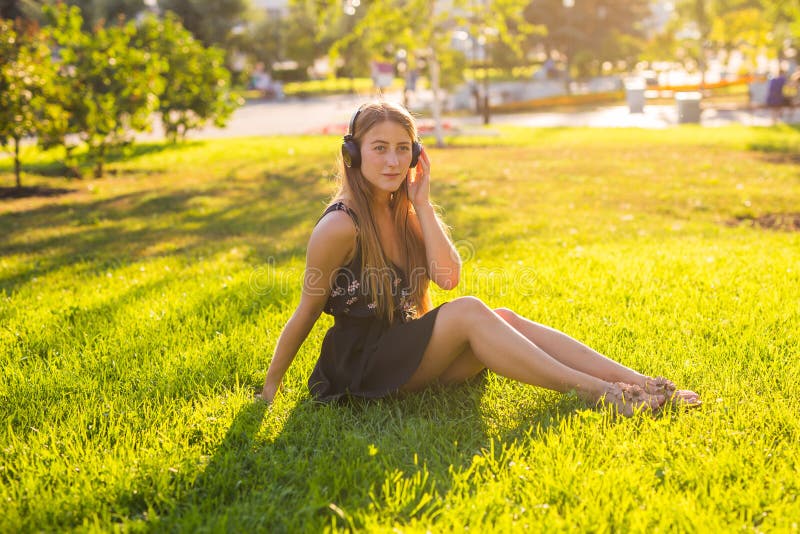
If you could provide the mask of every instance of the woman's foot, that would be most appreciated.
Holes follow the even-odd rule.
[[[617,382],[608,385],[598,404],[608,405],[613,407],[618,413],[628,418],[638,412],[645,411],[654,411],[661,407],[664,403],[666,398],[663,394],[657,393],[650,393],[643,388],[637,385],[628,384],[621,382]]]
[[[657,394],[664,395],[668,400],[672,397],[676,390],[676,385],[667,378],[658,376],[660,377],[647,377],[643,387],[646,392],[653,394]]]
[[[673,406],[691,408],[702,406],[702,401],[697,393],[690,390],[676,390],[670,400]]]
[[[700,406],[702,402],[698,394],[689,390],[677,390],[676,385],[671,381],[663,377],[657,377],[653,378],[647,378],[643,389],[650,394],[661,395],[675,407],[695,407]]]

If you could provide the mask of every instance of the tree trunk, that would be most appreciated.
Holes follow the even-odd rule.
[[[19,190],[21,187],[21,173],[20,150],[20,140],[14,137],[15,153],[15,158],[14,162],[15,166],[15,172],[16,186]]]
[[[94,173],[94,177],[99,179],[103,177],[104,171],[104,161],[106,149],[105,143],[102,143],[98,148],[98,153],[96,165]]]
[[[67,146],[66,141],[64,145],[65,151],[65,157],[64,161],[65,169],[65,173],[66,177],[71,178],[82,179],[82,174],[79,165],[76,158],[72,153],[75,147],[73,146]]]
[[[440,66],[435,51],[433,51],[429,60],[430,65],[431,85],[433,96],[432,110],[434,121],[434,131],[436,139],[436,146],[441,147],[445,146],[443,131],[439,93],[440,91]]]

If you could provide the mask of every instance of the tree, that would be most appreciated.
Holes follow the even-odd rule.
[[[377,55],[393,54],[400,49],[405,50],[410,61],[414,58],[422,59],[427,66],[433,94],[432,110],[434,118],[436,139],[439,146],[444,145],[440,98],[443,57],[458,54],[452,47],[453,31],[477,21],[482,17],[497,29],[501,38],[513,43],[518,35],[502,31],[513,26],[506,21],[517,20],[522,27],[527,27],[519,16],[527,0],[497,0],[489,10],[487,4],[474,5],[466,0],[452,0],[446,5],[435,0],[376,0],[361,4],[356,11],[363,10],[350,32],[337,38],[330,46],[331,56],[338,57],[346,47],[357,41],[366,49]],[[341,4],[334,0],[327,0],[326,7],[328,14],[341,10]],[[454,58],[448,58],[445,64],[460,65],[458,77],[464,65]]]
[[[54,7],[59,4],[76,7],[82,12],[82,27],[84,31],[90,32],[96,25],[105,23],[109,21],[129,20],[134,18],[146,8],[144,0],[0,0],[23,5],[26,15],[41,22],[47,22],[44,6]]]
[[[297,62],[301,70],[305,70],[312,65],[315,59],[325,54],[326,50],[323,44],[327,29],[332,26],[336,27],[336,22],[330,18],[322,25],[318,23],[318,6],[316,0],[289,0],[289,14],[286,23],[286,56]],[[334,15],[339,9],[330,15]]]
[[[586,75],[598,72],[603,61],[632,60],[644,44],[642,23],[650,14],[649,0],[574,0],[570,3],[563,0],[532,0],[525,9],[525,19],[531,23],[544,26],[547,32],[542,36],[534,36],[533,43],[543,45],[548,53],[557,52],[567,57],[568,61],[578,68],[579,74]],[[571,61],[579,57],[588,58],[581,62]]]
[[[800,48],[800,4],[796,1],[785,0],[781,1],[760,0],[759,3],[765,19],[769,21],[772,26],[772,30],[768,35],[769,43],[777,53],[778,58],[784,58],[788,48]]]
[[[784,56],[786,46],[796,45],[800,34],[800,6],[797,2],[764,0],[683,0],[677,4],[675,26],[684,36],[684,48],[705,72],[705,54],[739,49],[753,56],[766,50],[772,50],[774,57],[780,58]]]
[[[42,0],[0,0],[0,19],[15,20],[19,19],[28,21],[37,20],[42,8]]]
[[[21,173],[20,144],[23,138],[37,135],[52,122],[58,121],[63,112],[53,99],[54,89],[55,69],[51,61],[50,51],[38,37],[38,27],[30,24],[21,26],[19,33],[7,22],[0,19],[0,145],[13,144],[16,186],[21,188]]]
[[[681,18],[687,22],[686,27],[688,31],[684,33],[688,36],[684,40],[686,44],[684,48],[688,53],[689,57],[696,62],[701,74],[701,87],[705,85],[706,63],[706,51],[710,46],[710,37],[712,29],[712,23],[717,13],[718,3],[713,0],[681,0],[676,7],[676,11]]]
[[[159,0],[159,5],[162,10],[174,12],[189,31],[206,46],[215,45],[226,48],[236,28],[240,27],[247,19],[249,4],[248,0],[217,0],[213,1],[201,0]]]
[[[222,127],[236,107],[241,104],[241,99],[230,91],[230,74],[224,66],[224,51],[214,47],[206,48],[185,29],[174,14],[169,13],[162,19],[148,17],[139,25],[133,44],[140,49],[149,51],[153,56],[162,58],[165,63],[165,74],[169,79],[164,81],[164,90],[159,95],[159,112],[168,138],[174,142],[179,138],[184,138],[188,130],[200,127],[210,120],[216,125]]]
[[[262,62],[268,66],[283,59],[283,29],[286,23],[276,18],[271,18],[266,16],[255,22],[252,28],[241,41],[239,45],[240,50],[250,55],[259,62]]]
[[[83,21],[78,8],[60,5],[55,8],[49,8],[45,11],[52,20],[51,37],[61,54],[60,69],[63,105],[69,116],[65,132],[57,132],[63,141],[67,131],[78,134],[79,138],[88,145],[89,158],[95,163],[94,176],[100,178],[104,172],[104,163],[109,149],[129,140],[131,132],[149,130],[151,114],[157,109],[158,101],[157,95],[162,92],[163,80],[160,75],[164,66],[159,57],[131,46],[137,28],[130,22],[122,26],[97,26],[90,35],[81,31]],[[64,140],[69,158],[71,147]]]
[[[728,55],[735,49],[749,52],[751,59],[755,59],[756,51],[765,48],[769,43],[769,37],[771,30],[771,24],[764,17],[762,11],[750,3],[752,5],[744,5],[737,9],[726,10],[713,18],[709,35],[709,45],[717,50],[722,50]]]

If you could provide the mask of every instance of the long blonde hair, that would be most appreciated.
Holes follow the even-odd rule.
[[[372,191],[358,167],[347,167],[341,160],[338,178],[339,186],[332,202],[340,201],[345,196],[349,197],[348,207],[354,211],[358,221],[362,274],[361,284],[364,292],[376,305],[378,316],[392,323],[395,315],[393,296],[400,288],[394,287],[390,276],[385,275],[391,271],[390,263],[381,245],[371,206]],[[408,196],[407,186],[408,172],[406,178],[397,191],[392,194],[389,204],[395,226],[398,230],[402,248],[404,265],[399,265],[405,272],[410,293],[407,297],[414,305],[418,317],[432,308],[429,292],[429,279],[424,242],[418,225],[411,224],[409,220],[417,215]],[[388,121],[398,124],[407,131],[412,141],[416,141],[418,136],[415,121],[408,111],[394,103],[377,101],[363,105],[351,132],[356,143],[360,147],[365,134],[377,124]]]

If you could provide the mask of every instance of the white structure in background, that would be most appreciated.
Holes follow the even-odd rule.
[[[281,19],[288,15],[288,0],[251,0],[251,3],[254,8],[265,12],[269,18]]]
[[[643,26],[648,37],[655,35],[663,30],[672,18],[675,11],[675,1],[671,0],[660,0],[651,3],[651,16],[643,22]]]

